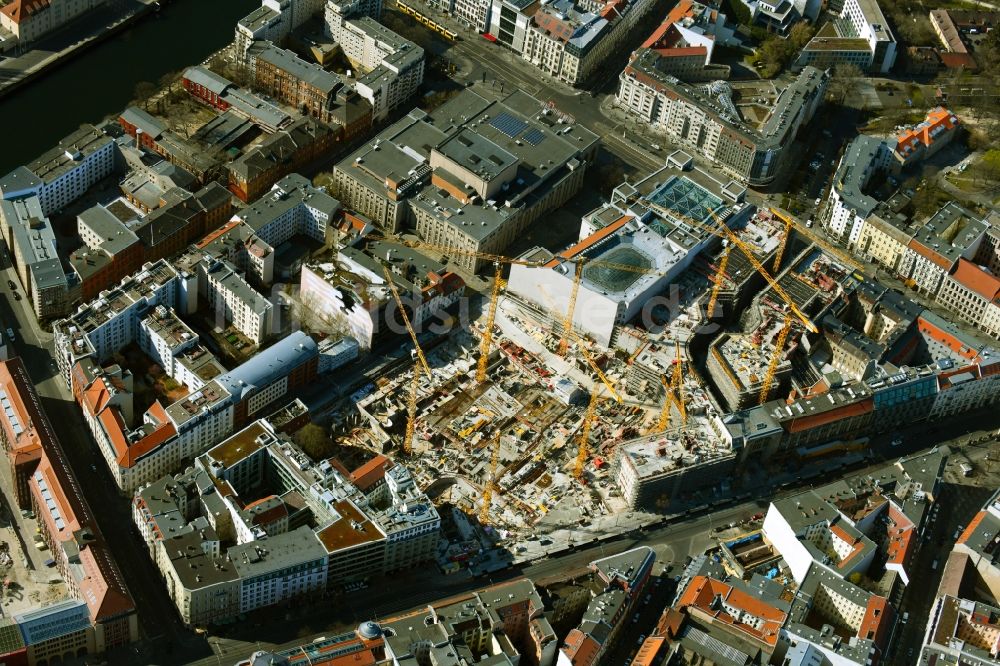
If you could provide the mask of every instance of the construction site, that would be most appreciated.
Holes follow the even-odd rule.
[[[757,467],[777,452],[776,466],[798,455],[802,464],[864,443],[852,430],[871,421],[871,391],[862,384],[916,319],[913,312],[900,319],[889,306],[894,294],[861,274],[856,263],[775,209],[760,209],[742,202],[742,194],[688,166],[669,165],[644,181],[617,187],[611,201],[583,217],[578,241],[562,251],[534,247],[514,258],[402,240],[401,244],[433,256],[468,254],[490,266],[481,310],[471,325],[429,342],[425,351],[408,320],[413,362],[353,395],[353,411],[336,426],[345,443],[404,458],[421,488],[451,517],[463,539],[459,556],[507,545],[524,559],[541,555],[529,546],[568,530],[597,535],[637,516],[687,511],[750,483],[745,462]],[[867,358],[851,353],[868,339]],[[407,313],[394,290],[399,311]]]

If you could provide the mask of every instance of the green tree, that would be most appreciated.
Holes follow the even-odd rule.
[[[752,19],[752,15],[748,7],[740,0],[726,0],[724,7],[724,12],[730,20],[742,25],[750,25]]]
[[[814,28],[803,20],[793,26],[789,34],[788,40],[793,46],[795,51],[801,50],[812,38],[814,34]]]
[[[315,461],[326,459],[332,456],[335,450],[334,443],[328,434],[325,428],[314,423],[309,423],[294,434],[293,440],[309,457]]]

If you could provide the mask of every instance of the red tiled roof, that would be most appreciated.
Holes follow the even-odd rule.
[[[871,639],[875,644],[884,649],[892,622],[885,619],[895,613],[885,598],[877,595],[872,595],[869,599],[864,615],[857,634],[859,638]]]
[[[947,109],[943,107],[937,107],[929,112],[923,122],[916,126],[908,128],[897,137],[896,151],[902,153],[908,153],[915,149],[918,143],[929,147],[935,139],[934,131],[941,127],[947,130],[954,130],[958,125],[958,119]]]
[[[870,397],[862,401],[852,403],[818,414],[805,416],[793,419],[788,426],[788,431],[794,433],[800,432],[831,423],[841,419],[850,418],[872,412],[873,408],[873,401]]]
[[[723,582],[704,576],[695,576],[676,605],[679,610],[688,607],[696,608],[701,612],[711,616],[718,622],[722,622],[771,646],[776,645],[780,630],[787,616],[783,611]],[[723,610],[713,610],[712,605],[717,596],[721,597],[727,605],[738,609],[762,621],[760,629],[740,622]]]
[[[365,490],[384,478],[385,472],[393,466],[393,461],[383,455],[377,455],[359,467],[351,473],[351,480],[360,490]]]
[[[195,244],[197,248],[202,249],[213,241],[227,233],[232,229],[242,223],[240,219],[234,219],[208,234]]]
[[[921,334],[930,336],[937,342],[946,346],[954,353],[961,356],[967,360],[973,361],[977,356],[976,350],[970,348],[953,335],[935,325],[923,317],[919,317],[917,321],[918,326],[918,330]]]
[[[952,277],[961,285],[990,301],[996,301],[1000,296],[1000,279],[984,270],[974,263],[960,257]]]
[[[967,69],[971,71],[977,70],[978,66],[975,60],[971,54],[964,53],[938,52],[942,63],[946,68],[953,69]]]
[[[697,46],[693,47],[668,48],[657,51],[663,57],[683,57],[695,55],[703,56],[707,55],[707,49],[703,46]]]
[[[985,511],[980,511],[973,519],[960,536],[956,543],[959,544],[964,544],[975,532],[985,517],[986,513]]]
[[[892,524],[887,527],[888,544],[887,549],[887,564],[897,564],[901,566],[905,566],[916,544],[914,523],[890,502],[888,512]]]
[[[597,664],[597,659],[601,645],[591,636],[582,632],[578,629],[574,628],[569,633],[564,641],[562,652],[569,658],[570,663],[574,666],[589,666],[593,664]]]
[[[11,0],[13,1],[0,8],[0,12],[8,16],[15,24],[19,24],[25,19],[49,7],[52,2],[49,0]]]
[[[908,244],[909,248],[919,255],[930,261],[939,267],[945,270],[950,270],[952,266],[952,262],[942,255],[933,249],[928,247],[916,239],[911,239]]]
[[[656,636],[650,636],[645,640],[632,661],[632,666],[653,666],[660,654],[660,650],[666,640],[664,637]]]

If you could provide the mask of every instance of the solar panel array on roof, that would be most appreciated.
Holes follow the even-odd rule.
[[[529,127],[526,122],[506,112],[502,112],[490,120],[489,124],[499,131],[512,139]]]
[[[545,133],[537,128],[532,128],[523,135],[523,140],[534,146],[538,146],[545,138]]]

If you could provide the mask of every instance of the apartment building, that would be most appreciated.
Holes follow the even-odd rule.
[[[200,294],[205,296],[205,303],[215,314],[217,319],[229,322],[243,335],[255,345],[259,345],[272,334],[272,317],[273,303],[248,284],[238,268],[224,259],[205,258],[198,266],[199,287],[203,287]]]
[[[111,213],[110,209],[97,205],[78,215],[77,227],[85,246],[72,254],[70,260],[80,290],[75,296],[85,301],[93,300],[99,292],[117,284],[127,276],[137,272],[142,264],[173,256],[193,241],[222,224],[231,215],[232,205],[230,194],[217,183],[212,182],[194,193],[178,188],[172,188],[163,194],[156,207],[144,216],[122,219]]]
[[[229,190],[244,203],[254,201],[271,189],[277,181],[307,165],[327,153],[336,142],[348,137],[347,132],[358,132],[358,127],[344,128],[345,135],[338,135],[328,126],[305,116],[285,128],[267,137],[258,145],[227,165]],[[371,125],[371,114],[369,110],[354,120],[362,126]]]
[[[107,0],[12,0],[0,7],[0,29],[12,34],[18,43],[26,45],[49,33],[68,25],[88,12],[101,9],[108,4]],[[7,50],[5,42],[1,50]]]
[[[641,546],[619,554],[592,561],[588,566],[605,588],[590,600],[578,626],[570,630],[559,649],[556,661],[557,666],[596,666],[604,662],[605,656],[624,626],[629,615],[635,612],[635,605],[646,587],[655,558],[654,552],[649,547]]]
[[[884,175],[897,165],[886,141],[867,135],[860,135],[849,143],[836,171],[830,193],[830,208],[828,229],[850,247],[857,244],[866,219],[875,209],[879,202],[866,192],[873,178]]]
[[[964,320],[996,338],[1000,338],[1000,279],[971,261],[961,258],[956,263],[952,272],[945,277],[936,296],[936,301]]]
[[[382,119],[413,96],[423,81],[425,63],[424,52],[422,48],[396,34],[367,15],[353,15],[359,9],[353,5],[347,5],[352,14],[344,15],[328,9],[326,16],[325,33],[338,43],[344,55],[358,72],[356,86],[357,92],[372,105],[374,119]]]
[[[289,336],[228,373],[200,344],[194,344],[174,322],[173,312],[157,310],[144,325],[142,343],[150,357],[159,352],[173,359],[174,380],[187,382],[180,398],[157,400],[143,415],[133,414],[131,378],[116,368],[101,368],[89,358],[82,359],[73,369],[73,389],[89,428],[120,490],[127,494],[162,475],[172,473],[249,422],[259,413],[315,379],[318,367],[318,349],[313,341],[300,332]]]
[[[658,64],[661,57],[655,50],[641,48],[635,52],[629,64],[620,76],[616,100],[619,106],[686,147],[709,159],[727,174],[745,184],[757,187],[771,183],[789,158],[789,150],[798,131],[811,120],[822,101],[829,78],[827,73],[810,67],[802,70],[793,83],[781,90],[767,119],[757,127],[743,121],[732,100],[732,90],[723,80],[701,85],[689,85],[662,71]]]
[[[285,39],[297,28],[313,17],[322,14],[325,0],[262,0],[261,6],[239,21],[235,29],[236,56],[238,61],[244,60],[250,47],[254,41],[265,40],[277,43]]]
[[[493,5],[492,0],[453,0],[446,9],[458,20],[463,24],[481,34],[487,32],[491,22],[491,16]]]
[[[240,221],[249,227],[257,237],[272,247],[276,247],[297,235],[302,235],[323,244],[327,242],[330,228],[342,208],[340,202],[312,185],[309,180],[298,174],[289,174],[277,182],[266,194],[234,216],[231,221]]]
[[[595,154],[598,137],[584,128],[568,122],[543,104],[520,90],[499,100],[490,100],[468,89],[430,114],[417,109],[339,163],[334,170],[334,188],[345,205],[362,214],[390,233],[409,225],[427,242],[458,250],[452,260],[470,270],[478,270],[484,263],[469,252],[500,253],[541,215],[568,200],[582,186],[583,174]]]
[[[379,456],[349,473],[338,460],[313,463],[285,435],[279,434],[267,420],[257,420],[197,458],[193,468],[177,476],[165,477],[136,492],[132,515],[168,585],[168,590],[186,625],[200,625],[297,598],[318,595],[344,583],[387,572],[408,569],[434,557],[441,521],[431,503],[416,487],[407,471]],[[178,550],[171,532],[180,535],[196,548]],[[225,495],[209,491],[217,484],[227,487]],[[266,478],[274,479],[274,485],[264,484]]]
[[[889,646],[889,642],[896,619],[896,613],[886,598],[857,586],[821,567],[813,567],[795,595],[784,631],[784,639],[797,648],[809,647],[815,658],[846,666],[861,666],[878,661]],[[835,626],[841,629],[839,633],[834,630]]]
[[[253,68],[255,87],[273,97],[300,110],[305,114],[324,122],[330,122],[338,94],[345,88],[346,84],[338,75],[327,71],[318,65],[304,61],[291,51],[278,48],[272,45],[266,45],[256,54],[255,63]]]
[[[938,391],[933,405],[928,416],[929,420],[945,418],[986,407],[995,403],[997,398],[997,387],[1000,382],[1000,359],[990,356],[977,362],[963,365],[945,363],[944,370],[937,375]]]
[[[953,202],[948,202],[923,225],[916,230],[901,258],[897,273],[920,292],[933,296],[938,293],[947,275],[952,272],[959,259],[971,260],[976,256],[988,229],[988,223]]]
[[[193,311],[196,296],[195,287],[189,276],[181,275],[164,260],[142,266],[142,270],[124,281],[116,288],[101,293],[98,299],[81,307],[67,318],[53,324],[57,365],[68,388],[72,386],[70,371],[84,357],[92,357],[100,364],[118,350],[137,339],[139,322],[147,311],[159,304],[174,308],[185,314]]]
[[[0,179],[0,198],[7,200],[25,198],[33,195],[38,197],[43,215],[47,216],[58,211],[79,198],[92,186],[115,172],[118,159],[115,140],[93,125],[84,126],[65,137],[55,146],[27,165],[19,167]]]
[[[655,5],[648,0],[617,0],[605,3],[585,1],[564,0],[542,3],[526,0],[491,0],[489,33],[496,41],[534,65],[543,72],[571,85],[582,84],[590,78],[607,57],[621,47],[637,24]]]
[[[74,630],[62,633],[77,651],[100,653],[138,640],[138,621],[135,606],[90,507],[86,502],[74,471],[66,463],[66,457],[53,426],[40,406],[40,399],[22,361],[17,358],[0,362],[0,402],[3,408],[0,418],[0,438],[16,481],[17,507],[35,512],[39,531],[71,596],[80,603],[71,602],[65,606],[81,620]],[[46,623],[54,628],[60,625],[51,614],[60,612],[49,608],[30,612],[21,617],[29,631],[25,641],[29,646],[29,653],[40,659],[63,655],[57,641],[47,641],[43,630]],[[89,626],[81,626],[84,618]]]

